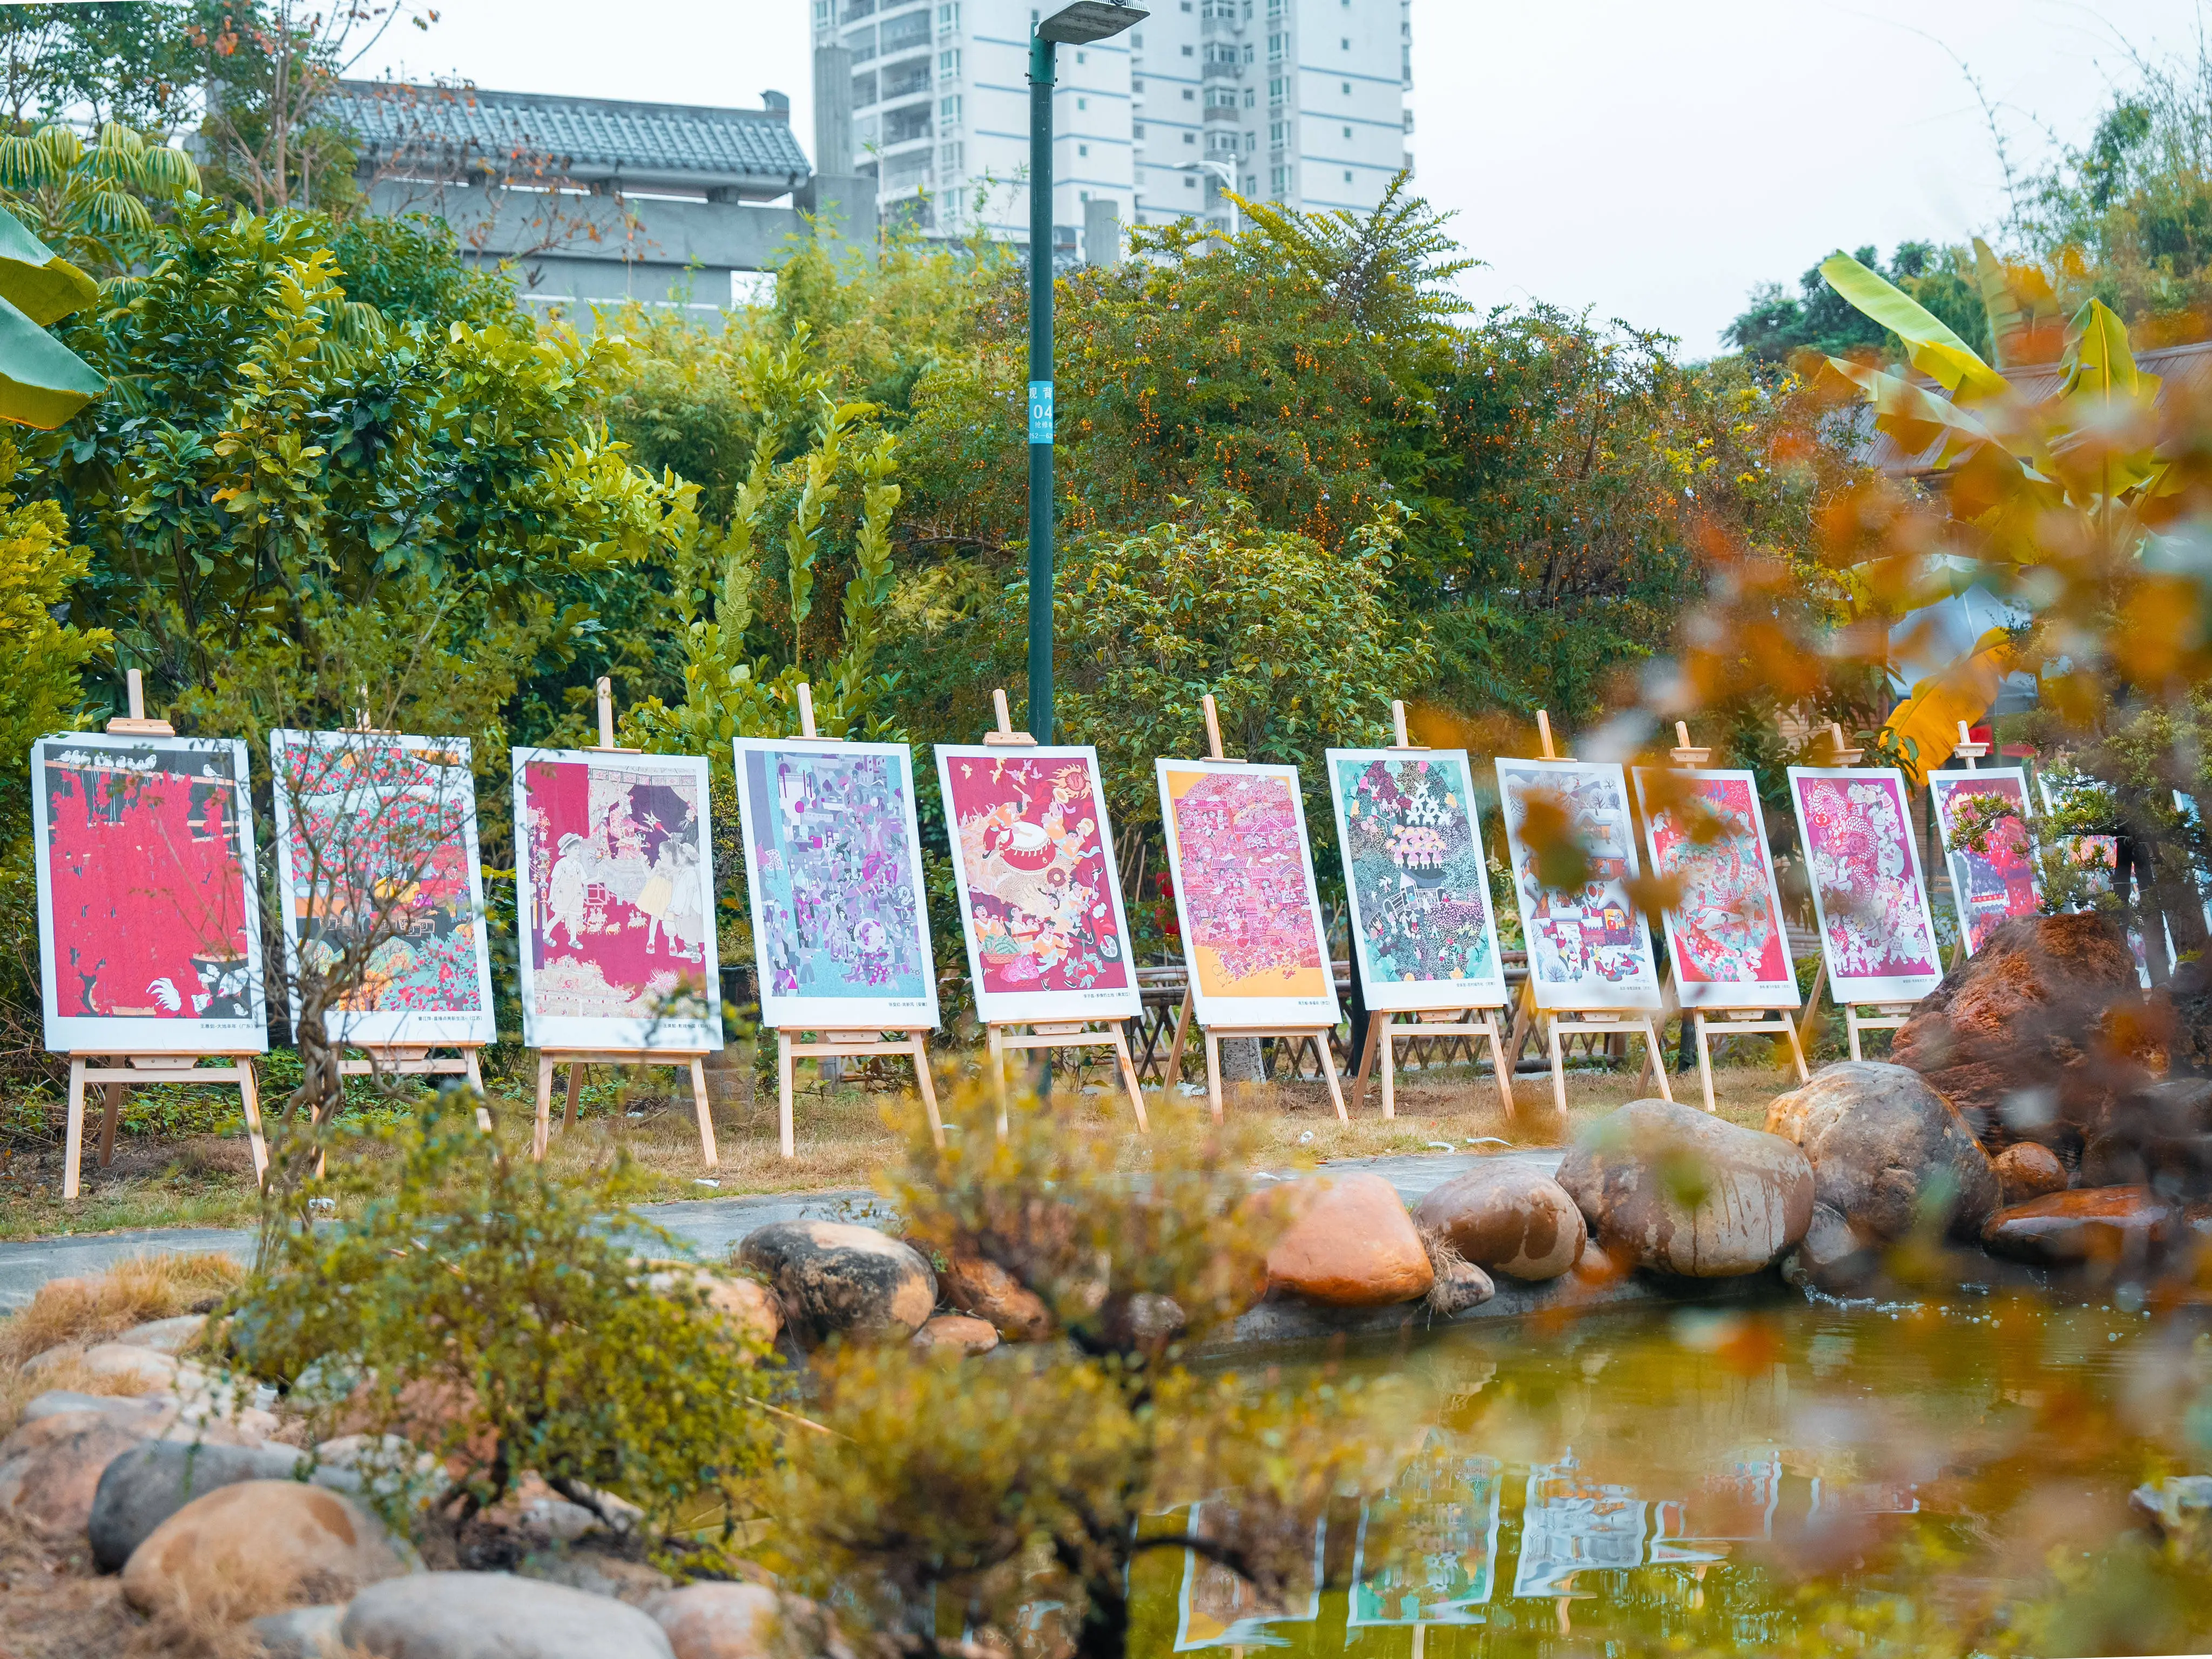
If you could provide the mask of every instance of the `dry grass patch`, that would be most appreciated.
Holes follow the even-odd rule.
[[[127,1259],[97,1278],[55,1279],[44,1285],[27,1306],[0,1324],[0,1365],[17,1365],[36,1354],[66,1343],[87,1345],[106,1340],[145,1322],[202,1310],[244,1281],[244,1269],[226,1255],[203,1253],[185,1255],[153,1255]]]

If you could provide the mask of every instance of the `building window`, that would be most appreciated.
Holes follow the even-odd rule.
[[[1286,191],[1289,186],[1289,168],[1285,166],[1276,166],[1270,170],[1271,192],[1279,197]]]
[[[1344,182],[1348,185],[1353,182],[1353,175],[1352,170],[1346,169],[1343,174]]]
[[[832,0],[815,0],[813,9],[815,25],[818,30],[830,27],[834,20]]]
[[[1089,153],[1087,143],[1078,143],[1078,154],[1079,157],[1088,158]]]
[[[1193,88],[1187,87],[1182,89],[1182,97],[1184,101],[1195,101],[1195,93]]]
[[[1352,84],[1348,82],[1344,82],[1342,85],[1342,91],[1345,95],[1350,96],[1352,90]]]
[[[956,94],[941,99],[939,104],[939,116],[941,125],[948,127],[958,124],[962,118],[962,96]]]
[[[1076,101],[1078,111],[1088,110],[1087,98],[1079,96]],[[1349,137],[1349,128],[1346,131]]]
[[[1184,177],[1184,184],[1186,188],[1194,190],[1197,186],[1197,180],[1195,175],[1187,174]]]
[[[1087,63],[1087,54],[1082,51],[1078,51],[1076,54],[1076,62],[1079,66]]]
[[[1285,143],[1286,123],[1280,120],[1271,122],[1269,131],[1269,138],[1272,146],[1280,147]]]
[[[1248,109],[1256,107],[1256,88],[1246,88],[1243,95],[1243,106]]]
[[[1141,30],[1133,32],[1131,38],[1131,44],[1133,51],[1140,52],[1143,49],[1144,37]]]
[[[939,5],[937,14],[938,27],[940,33],[948,32],[957,29],[960,20],[960,6],[957,0],[945,0]]]
[[[1145,124],[1140,121],[1133,123],[1133,137],[1136,140],[1140,142],[1146,137],[1146,130]]]
[[[1182,55],[1188,58],[1194,56],[1194,47],[1188,43],[1182,46]]]
[[[1286,77],[1276,76],[1269,80],[1269,98],[1272,104],[1280,104],[1285,100],[1286,90]]]
[[[961,54],[958,48],[951,48],[939,52],[938,61],[938,72],[940,78],[956,78],[959,76],[961,66]]]
[[[1268,57],[1271,62],[1279,61],[1285,56],[1287,36],[1280,32],[1269,34],[1267,44]]]
[[[1187,145],[1196,145],[1196,136],[1193,131],[1186,131],[1182,135],[1182,143]]]
[[[940,175],[948,176],[964,171],[964,144],[958,143],[941,144],[939,150],[939,168]]]
[[[1342,129],[1343,137],[1348,140],[1353,137],[1352,128],[1347,125]]]

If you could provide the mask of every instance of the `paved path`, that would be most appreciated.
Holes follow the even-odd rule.
[[[254,1236],[251,1229],[141,1229],[0,1243],[0,1311],[21,1306],[50,1279],[99,1273],[119,1261],[138,1255],[221,1251],[244,1261],[250,1257]],[[746,1234],[764,1224],[798,1218],[872,1220],[880,1224],[888,1215],[877,1194],[854,1189],[690,1200],[639,1206],[638,1213],[706,1260],[724,1260]],[[1384,1176],[1410,1205],[1439,1183],[1475,1165],[1479,1157],[1464,1152],[1425,1153],[1331,1161],[1323,1167],[1331,1171],[1364,1170]],[[1550,1174],[1564,1155],[1558,1148],[1518,1148],[1490,1153],[1487,1157],[1528,1164]]]

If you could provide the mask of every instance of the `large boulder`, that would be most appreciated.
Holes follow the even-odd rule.
[[[1630,1103],[1583,1130],[1560,1167],[1558,1182],[1575,1200],[1606,1256],[1615,1262],[1687,1278],[1731,1277],[1760,1271],[1805,1236],[1815,1200],[1813,1170],[1802,1150],[1779,1136],[1744,1128],[1681,1103],[1645,1098]]]
[[[1289,1291],[1329,1305],[1355,1307],[1389,1305],[1426,1296],[1434,1281],[1434,1269],[1417,1230],[1394,1188],[1380,1176],[1362,1173],[1308,1180],[1270,1196],[1290,1206],[1295,1217],[1267,1255],[1267,1270],[1270,1288]]]
[[[2118,1101],[2082,1150],[2080,1182],[2085,1187],[2144,1185],[2168,1200],[2198,1200],[2212,1195],[2212,1080],[2183,1077],[2160,1079]]]
[[[758,1273],[778,1294],[789,1327],[802,1343],[811,1346],[838,1334],[877,1341],[909,1339],[932,1316],[937,1301],[936,1279],[928,1263],[912,1247],[873,1229],[852,1224],[801,1220],[771,1224],[749,1234],[738,1248],[738,1264]]]
[[[158,1441],[137,1446],[111,1461],[98,1482],[87,1526],[95,1564],[104,1571],[120,1571],[138,1547],[161,1523],[199,1496],[245,1480],[290,1480],[301,1461],[301,1453],[287,1446],[241,1446]]]
[[[207,1327],[208,1315],[191,1314],[153,1321],[134,1327],[112,1340],[118,1345],[143,1347],[175,1358],[198,1341]]]
[[[2024,1203],[2053,1192],[2066,1190],[2069,1184],[2068,1173],[2057,1155],[2038,1142],[2019,1141],[2004,1149],[1991,1163],[2000,1184],[2002,1206]]]
[[[763,1585],[733,1583],[697,1583],[653,1595],[641,1607],[664,1630],[677,1659],[770,1659],[782,1621],[777,1594]]]
[[[342,1600],[360,1587],[400,1575],[406,1568],[381,1524],[349,1500],[322,1487],[284,1480],[247,1480],[227,1486],[193,1499],[159,1524],[135,1549],[122,1571],[124,1598],[142,1612],[149,1613],[202,1599],[209,1584],[246,1577],[288,1596],[321,1601]]]
[[[942,1281],[945,1297],[954,1308],[990,1322],[1004,1340],[1033,1342],[1047,1340],[1053,1329],[1052,1315],[1042,1299],[997,1264],[978,1256],[955,1255],[949,1262]]]
[[[1579,1257],[1587,1231],[1582,1214],[1565,1189],[1550,1176],[1520,1162],[1487,1161],[1431,1190],[1414,1208],[1413,1219],[1420,1229],[1442,1234],[1465,1260],[1490,1273],[1526,1281],[1547,1280],[1567,1273]]]
[[[1808,1084],[1772,1101],[1765,1119],[1765,1130],[1798,1145],[1814,1166],[1816,1200],[1839,1212],[1865,1240],[1894,1242],[1929,1222],[1961,1238],[1972,1239],[2000,1201],[2000,1183],[1987,1156],[1960,1113],[1917,1073],[1896,1063],[1843,1062],[1827,1066]]]
[[[2083,1265],[2106,1269],[2141,1268],[2177,1235],[2184,1218],[2179,1207],[2164,1203],[2146,1188],[2137,1186],[2070,1189],[1998,1211],[1984,1227],[1983,1243],[1991,1254],[2037,1265],[2060,1267]]]
[[[497,1573],[441,1571],[386,1579],[355,1595],[338,1626],[342,1641],[384,1659],[675,1659],[675,1651],[659,1624],[646,1613],[620,1601],[551,1583]]]
[[[2097,915],[2016,917],[2004,922],[1922,1003],[1893,1043],[1892,1060],[1916,1070],[1957,1108],[1984,1147],[1996,1152],[2016,1139],[2036,1139],[2071,1158],[2118,1102],[2149,1079],[2137,1058],[2114,1041],[2114,1031],[2142,1029],[2142,994],[2133,955],[2119,929]]]
[[[1784,1257],[1780,1267],[1784,1279],[1801,1289],[1814,1288],[1837,1293],[1851,1291],[1863,1286],[1880,1268],[1879,1256],[1838,1210],[1816,1200],[1805,1236]]]
[[[968,1355],[988,1352],[1000,1345],[1000,1334],[988,1321],[964,1314],[945,1314],[932,1316],[911,1339],[911,1346],[918,1351],[932,1352],[941,1350]]]
[[[0,1511],[31,1521],[60,1535],[82,1535],[87,1528],[103,1473],[114,1460],[143,1444],[143,1437],[132,1425],[108,1413],[88,1411],[56,1413],[27,1423],[0,1443]]]

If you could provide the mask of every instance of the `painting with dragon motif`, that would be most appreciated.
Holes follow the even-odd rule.
[[[2027,799],[2025,771],[2019,768],[1933,771],[1928,778],[1940,845],[1945,850],[1957,917],[1968,954],[1972,955],[2006,919],[2038,914],[2039,890],[2027,823]],[[1981,848],[1952,845],[1965,801],[1978,798],[1996,808],[2008,809],[2009,816],[1990,818]]]
[[[1942,978],[1940,958],[1903,776],[1894,769],[1790,769],[1788,776],[1804,849],[1832,992],[1838,1003],[1913,1003],[1934,989]]]
[[[1681,1006],[1710,1008],[1796,1008],[1802,1004],[1784,931],[1784,915],[1753,772],[1719,770],[1661,774],[1640,768],[1636,775],[1654,874],[1679,884],[1680,896],[1662,915]]]
[[[938,746],[935,751],[978,1014],[987,1023],[1133,1018],[1141,1009],[1096,750],[1091,747]]]
[[[1325,756],[1350,908],[1350,929],[1366,1005],[1380,1012],[1498,1006],[1508,1000],[1468,762],[1463,750],[1330,750]]]

